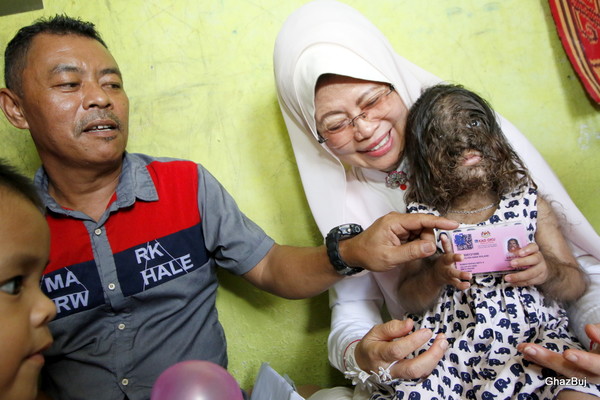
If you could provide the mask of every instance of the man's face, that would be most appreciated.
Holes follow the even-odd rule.
[[[89,167],[113,162],[121,158],[127,144],[129,102],[123,87],[122,77],[116,62],[108,50],[97,41],[83,36],[71,35],[40,34],[33,39],[22,75],[22,93],[20,106],[43,163],[47,165]]]

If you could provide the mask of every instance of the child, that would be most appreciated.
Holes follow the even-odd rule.
[[[37,398],[39,373],[44,363],[44,358],[41,353],[51,345],[52,339],[47,323],[55,316],[55,304],[40,291],[41,274],[48,260],[49,252],[49,230],[41,211],[41,204],[34,189],[26,178],[16,173],[4,164],[0,163],[0,400],[27,400]]]
[[[450,347],[430,376],[418,381],[394,381],[395,398],[422,399],[583,399],[600,397],[600,388],[583,382],[564,383],[555,378],[553,372],[527,362],[516,348],[520,342],[535,342],[557,351],[582,347],[569,330],[566,314],[560,304],[576,300],[586,290],[586,277],[579,268],[561,232],[559,223],[548,202],[537,196],[536,187],[525,166],[506,140],[489,105],[476,94],[456,85],[438,85],[426,90],[410,110],[406,130],[406,155],[410,173],[407,200],[409,211],[442,215],[466,225],[487,225],[519,221],[526,226],[531,243],[519,243],[521,248],[512,250],[514,255],[509,258],[511,267],[519,271],[505,275],[496,273],[474,274],[456,269],[455,262],[463,261],[463,256],[453,253],[449,235],[439,235],[439,243],[445,252],[426,260],[419,260],[408,265],[399,288],[401,302],[411,314],[425,312],[422,316],[411,315],[417,328],[428,328],[447,335]]]

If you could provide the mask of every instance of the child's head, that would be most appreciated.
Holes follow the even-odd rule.
[[[415,201],[433,206],[444,213],[453,199],[474,191],[492,190],[499,195],[505,194],[525,183],[533,184],[523,163],[511,147],[497,122],[495,114],[486,101],[476,94],[458,85],[442,84],[426,89],[408,112],[406,131],[406,156],[409,168],[409,185],[407,193],[407,201]]]
[[[28,180],[4,164],[0,163],[0,400],[22,400],[35,398],[37,392],[38,376],[44,361],[40,352],[50,346],[52,340],[47,324],[56,314],[54,303],[43,294],[40,288],[40,277],[48,260],[49,250],[49,230],[41,211],[40,204],[34,189]]]

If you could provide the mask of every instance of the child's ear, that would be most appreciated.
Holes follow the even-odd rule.
[[[29,126],[22,109],[20,105],[20,97],[10,90],[11,89],[3,88],[0,91],[0,107],[11,124],[20,129],[28,129]]]

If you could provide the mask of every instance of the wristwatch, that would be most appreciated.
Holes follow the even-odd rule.
[[[359,224],[345,224],[334,228],[326,235],[326,244],[327,252],[330,262],[338,273],[345,276],[353,275],[363,271],[363,268],[350,266],[341,259],[339,252],[339,241],[353,237],[361,233],[363,229]]]

